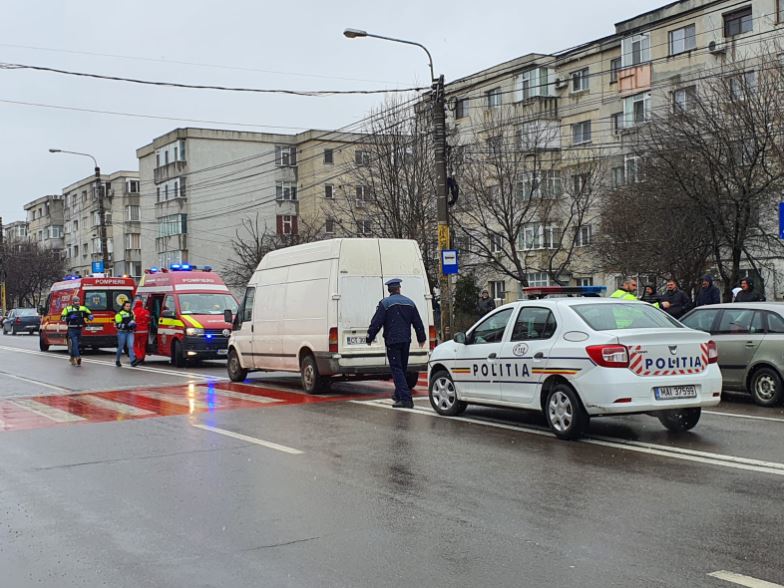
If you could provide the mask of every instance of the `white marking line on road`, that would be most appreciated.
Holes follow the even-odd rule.
[[[49,419],[56,422],[78,422],[86,420],[79,416],[70,413],[30,399],[19,399],[10,401],[9,402],[14,405]]]
[[[0,375],[11,378],[17,380],[22,381],[43,387],[57,391],[63,393],[67,393],[69,394],[75,392],[72,390],[49,384],[32,379],[19,376],[9,373],[5,371],[0,371]]]
[[[282,402],[282,400],[274,398],[227,390],[213,388],[212,390],[205,386],[196,386],[195,388],[199,393],[208,394],[212,392],[216,395],[221,397],[263,404],[268,404]]]
[[[768,417],[752,415],[747,415],[731,413],[716,411],[710,411],[704,410],[702,414],[707,414],[717,416],[755,420],[784,423],[784,418]]]
[[[712,573],[709,573],[708,576],[748,588],[784,588],[781,584],[774,583],[724,570],[720,570]]]
[[[209,407],[208,403],[187,396],[183,396],[175,394],[165,393],[153,391],[141,391],[133,393],[135,396],[139,396],[157,400],[177,405],[202,409],[208,409]]]
[[[784,463],[762,461],[721,454],[703,452],[668,446],[616,440],[608,438],[589,437],[579,441],[582,443],[619,449],[652,455],[748,471],[784,476]],[[406,411],[431,417],[446,418],[452,420],[524,433],[554,438],[552,433],[543,429],[537,429],[521,426],[508,425],[496,422],[468,417],[442,417],[433,411],[419,408],[414,408]],[[371,400],[369,401],[349,401],[353,403],[395,410],[387,400]]]
[[[157,413],[126,404],[110,400],[95,396],[89,396],[86,395],[77,397],[79,401],[100,408],[114,411],[129,416],[149,416],[156,415]]]
[[[304,453],[303,451],[275,443],[259,439],[238,433],[202,424],[193,424],[194,427],[207,431],[219,434],[261,446],[293,455],[299,455]]]

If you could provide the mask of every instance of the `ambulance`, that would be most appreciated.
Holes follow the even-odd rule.
[[[188,264],[174,264],[166,268],[149,268],[142,277],[136,292],[142,298],[144,306],[150,313],[147,353],[169,357],[173,366],[182,367],[190,360],[219,359],[227,357],[228,341],[231,331],[231,323],[225,321],[225,311],[230,311],[232,316],[237,312],[238,304],[222,279],[208,265],[201,268]]]
[[[42,351],[48,351],[51,345],[67,346],[67,325],[61,318],[62,309],[71,304],[73,296],[78,296],[81,304],[89,308],[93,316],[93,320],[87,323],[82,331],[82,347],[96,349],[104,347],[116,348],[117,334],[113,318],[124,302],[133,300],[136,284],[131,277],[102,277],[70,275],[52,286],[44,307],[41,310],[42,317],[39,335],[39,346]]]

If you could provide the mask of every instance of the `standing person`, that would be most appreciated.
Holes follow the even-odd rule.
[[[481,296],[477,304],[477,312],[480,318],[486,315],[496,308],[494,300],[489,296],[489,291],[485,289],[481,291]]]
[[[661,306],[670,316],[677,319],[683,316],[691,307],[692,303],[689,296],[679,288],[676,280],[672,279],[667,281],[665,293],[660,296]]]
[[[659,296],[656,292],[655,285],[649,284],[644,287],[643,295],[640,298],[641,301],[646,302],[658,308],[660,307]]]
[[[631,277],[624,277],[621,287],[611,294],[610,298],[613,298],[625,300],[638,300],[636,295],[638,283],[636,279]]]
[[[80,346],[82,329],[87,321],[91,321],[93,317],[89,308],[80,304],[80,299],[78,295],[72,296],[72,304],[65,307],[61,313],[61,319],[65,321],[67,326],[67,338],[70,364],[74,366],[81,366]]]
[[[121,357],[126,344],[131,362],[131,366],[135,367],[137,363],[134,352],[134,330],[136,325],[131,307],[130,301],[127,301],[122,304],[121,310],[115,316],[115,323],[118,339],[116,357],[116,366],[121,368]]]
[[[766,301],[764,297],[754,290],[754,284],[751,278],[746,277],[741,279],[740,285],[741,290],[736,294],[734,301],[743,303],[752,302],[761,302]]]
[[[732,289],[732,302],[735,302],[738,294],[742,291],[742,288],[738,287],[736,287]]]
[[[136,323],[136,329],[134,333],[134,352],[137,365],[143,362],[145,358],[150,320],[150,313],[144,307],[141,298],[136,299],[133,309],[133,313]]]
[[[393,408],[413,408],[413,401],[410,388],[407,383],[406,376],[411,339],[411,328],[414,328],[420,348],[425,345],[427,338],[423,323],[414,302],[401,294],[401,279],[396,278],[388,280],[385,284],[390,295],[380,301],[369,327],[366,340],[367,344],[371,345],[382,327],[390,367],[395,386]]]
[[[695,300],[695,307],[718,304],[721,302],[721,297],[719,289],[714,285],[712,276],[706,275],[702,278],[702,283]]]

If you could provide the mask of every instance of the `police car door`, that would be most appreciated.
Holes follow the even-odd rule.
[[[542,383],[548,374],[548,363],[555,340],[555,334],[557,326],[555,317],[550,309],[542,306],[522,306],[515,319],[511,334],[503,346],[500,356],[500,366],[503,373],[500,385],[502,402],[523,406],[538,405],[539,390]]]
[[[508,328],[514,308],[503,308],[489,315],[469,331],[466,336],[466,345],[460,346],[456,354],[453,371],[461,396],[466,399],[477,400],[500,400],[499,380],[500,376],[500,356],[505,334]]]

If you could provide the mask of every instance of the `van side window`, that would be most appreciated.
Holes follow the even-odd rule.
[[[163,304],[162,311],[167,311],[176,312],[176,307],[175,303],[174,296],[168,294],[165,299]]]
[[[244,300],[242,306],[243,310],[242,315],[242,322],[248,322],[252,321],[253,307],[255,296],[255,288],[250,287],[246,289]]]

